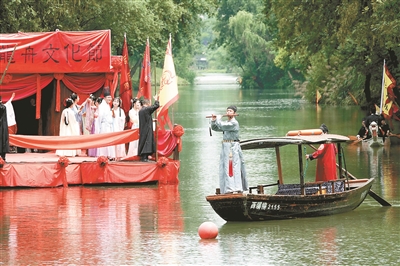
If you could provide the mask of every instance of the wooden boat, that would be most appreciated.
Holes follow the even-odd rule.
[[[400,143],[400,134],[396,134],[390,133],[390,135],[389,136],[385,138],[385,142],[378,132],[378,127],[377,123],[373,122],[372,121],[370,128],[371,133],[371,137],[364,139],[362,139],[358,136],[348,136],[350,139],[350,143],[353,144],[359,144],[366,145],[372,147],[382,147],[386,145],[399,145]]]
[[[274,148],[276,152],[276,156],[279,180],[275,183],[250,187],[248,192],[241,192],[226,194],[218,194],[219,189],[216,190],[216,194],[207,196],[206,199],[218,215],[226,221],[253,221],[323,216],[336,214],[350,211],[358,207],[364,200],[371,188],[374,179],[363,179],[351,180],[356,178],[352,176],[349,179],[349,174],[342,166],[342,152],[338,153],[339,161],[338,165],[340,179],[327,182],[319,182],[305,183],[304,178],[302,145],[308,145],[330,143],[336,143],[339,152],[342,144],[350,139],[342,135],[326,134],[316,135],[275,137],[270,137],[241,141],[241,146],[242,150],[264,149]],[[298,152],[299,170],[299,174],[300,178],[299,183],[291,184],[284,183],[282,173],[280,157],[280,146],[292,145],[296,146]],[[267,194],[263,192],[266,187],[270,190],[276,187],[276,192],[272,194]]]

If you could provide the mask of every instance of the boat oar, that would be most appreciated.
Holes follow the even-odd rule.
[[[348,135],[347,137],[351,140],[349,141],[354,141],[358,140],[357,136]]]
[[[383,206],[392,206],[391,204],[376,193],[370,189],[368,193],[370,196]],[[342,168],[343,171],[348,174],[349,178],[354,179],[352,180],[356,180],[358,179],[346,170]],[[315,150],[317,150],[318,149],[311,144],[308,145]],[[339,166],[336,162],[336,165],[339,169]]]
[[[394,137],[400,138],[400,134],[392,134],[392,133],[388,136],[391,137],[393,136]]]
[[[360,138],[356,137],[358,136],[349,136],[351,135],[347,136],[350,140],[347,142],[350,143],[352,145],[356,144],[362,141],[364,139]]]

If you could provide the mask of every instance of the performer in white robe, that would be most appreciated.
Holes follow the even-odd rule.
[[[17,132],[17,127],[14,109],[12,103],[13,98],[14,100],[15,94],[16,93],[12,93],[12,95],[10,99],[4,104],[6,106],[7,114],[8,132],[10,134],[16,134]],[[10,146],[10,153],[17,153],[17,147],[13,146]]]
[[[98,119],[100,124],[99,133],[108,133],[113,132],[113,119],[110,104],[112,100],[110,93],[108,88],[104,88],[103,96],[104,94],[104,99],[99,106],[99,114]],[[110,159],[114,160],[116,156],[115,151],[115,146],[105,146],[107,147],[102,147],[98,148],[97,152],[97,156],[105,156],[109,158]]]
[[[97,98],[93,97],[91,97],[92,101],[91,106],[87,108],[86,115],[86,128],[89,132],[89,134],[94,134],[99,133],[98,130],[96,132],[96,128],[100,128],[99,127],[98,119],[98,107],[102,100],[102,98]],[[93,157],[97,157],[97,148],[89,148],[88,151],[88,156]]]
[[[113,122],[113,126],[114,132],[119,132],[124,130],[125,126],[125,120],[126,118],[124,110],[120,107],[123,101],[119,98],[121,97],[115,97],[113,101],[112,115],[114,119]],[[125,143],[121,144],[119,144],[115,146],[115,151],[117,161],[118,160],[126,156]]]
[[[72,110],[73,106],[73,100],[69,98],[66,101],[66,107],[63,111],[61,115],[60,124],[60,130],[59,135],[62,136],[76,136],[80,135],[79,131],[78,122],[76,121],[75,114],[74,110]],[[59,156],[69,156],[73,157],[77,155],[77,150],[56,150],[56,154]]]
[[[131,129],[134,129],[139,128],[139,110],[141,109],[142,105],[139,99],[135,98],[133,101],[132,106],[129,112],[129,118],[132,125]],[[131,157],[133,156],[137,156],[138,154],[138,144],[139,140],[135,140],[131,142],[130,142],[127,156]]]

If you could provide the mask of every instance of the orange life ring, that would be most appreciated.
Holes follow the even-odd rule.
[[[318,135],[322,135],[323,133],[321,129],[308,129],[304,130],[296,130],[290,131],[285,135],[288,136],[303,136]]]

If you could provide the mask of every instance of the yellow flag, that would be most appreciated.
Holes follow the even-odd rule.
[[[389,98],[389,94],[388,91],[393,89],[396,85],[396,81],[395,80],[390,73],[385,64],[384,67],[384,75],[383,79],[382,98],[382,112],[388,116],[393,103],[392,101],[393,100]]]
[[[318,89],[316,92],[316,103],[318,104],[319,101],[321,97],[321,95]]]
[[[157,116],[162,128],[164,124],[163,121],[167,122],[171,130],[172,126],[169,120],[168,113],[168,109],[172,104],[178,100],[179,96],[178,91],[177,78],[174,65],[172,54],[171,36],[170,35],[166,51],[162,75],[160,83],[159,95],[159,99],[160,107],[157,111]]]
[[[381,112],[380,107],[378,107],[375,103],[376,114],[380,114]]]

